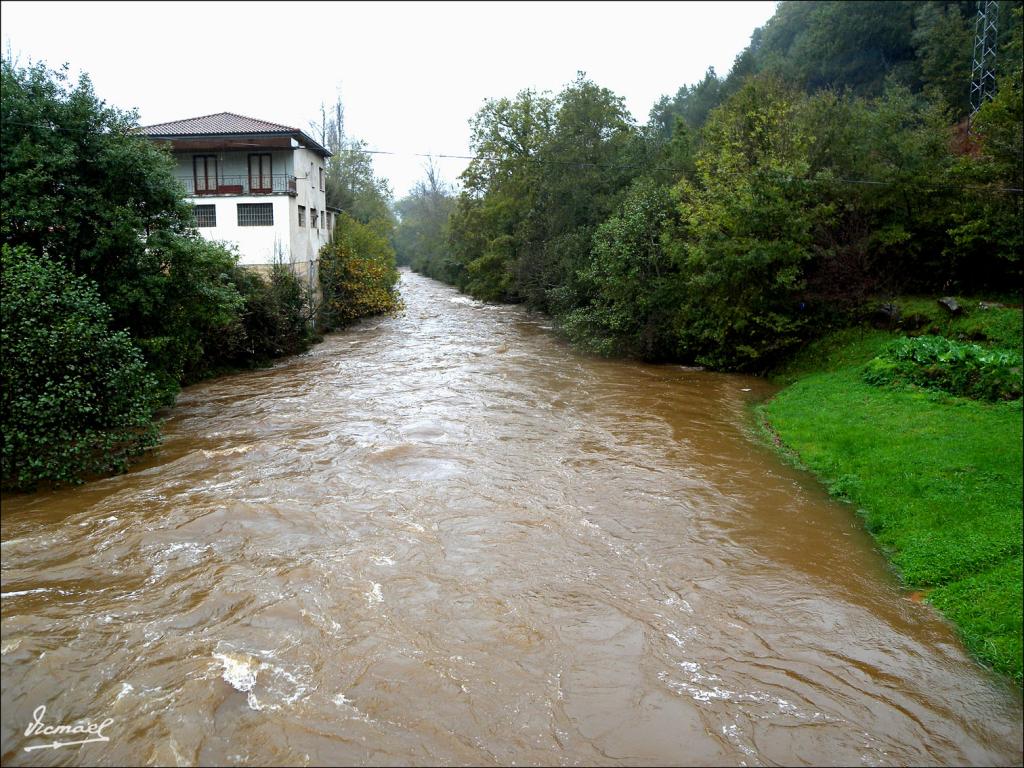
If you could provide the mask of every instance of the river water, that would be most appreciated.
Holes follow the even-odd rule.
[[[830,501],[815,484],[748,438],[748,403],[771,393],[759,379],[582,357],[555,339],[543,319],[516,307],[482,305],[408,271],[402,277],[405,313],[366,322],[274,367],[186,388],[169,414],[162,446],[129,473],[76,488],[4,499],[2,542],[2,754],[4,764],[609,764],[794,765],[1021,764],[1022,708],[1019,693],[971,662],[948,624],[902,591],[850,509]],[[46,725],[108,720],[104,743],[24,751],[60,738],[24,734],[41,704]]]

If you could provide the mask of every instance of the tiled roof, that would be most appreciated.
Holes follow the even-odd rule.
[[[248,117],[228,112],[220,113],[140,127],[137,131],[143,135],[161,139],[178,137],[213,136],[247,136],[263,134],[283,135],[297,137],[306,146],[312,148],[325,157],[330,156],[330,152],[298,128]]]
[[[175,136],[213,134],[217,135],[232,134],[287,133],[301,133],[300,129],[279,124],[226,112],[174,121],[139,128],[141,134],[155,136]]]

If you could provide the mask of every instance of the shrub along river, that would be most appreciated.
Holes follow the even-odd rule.
[[[4,498],[2,544],[2,751],[4,764],[338,764],[1007,764],[1022,760],[1022,707],[1019,692],[969,659],[951,627],[927,606],[909,599],[853,513],[748,437],[748,403],[771,393],[759,379],[580,357],[554,338],[545,320],[516,307],[482,305],[408,271],[401,277],[407,312],[364,323],[274,367],[188,387],[170,412],[162,447],[128,473],[72,489]],[[41,704],[46,725],[109,720],[101,743],[24,751],[69,736],[24,735]]]

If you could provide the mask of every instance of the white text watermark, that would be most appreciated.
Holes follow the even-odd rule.
[[[107,718],[101,722],[93,722],[89,720],[80,721],[73,725],[56,724],[52,725],[46,723],[44,719],[46,715],[46,705],[40,705],[33,711],[33,720],[25,730],[25,737],[40,736],[58,736],[85,737],[66,741],[58,739],[46,744],[31,745],[23,749],[28,752],[40,749],[57,749],[63,747],[80,745],[97,742],[109,742],[109,737],[104,735],[103,731],[114,722],[113,718]]]

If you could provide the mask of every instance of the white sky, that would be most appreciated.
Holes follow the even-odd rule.
[[[776,2],[439,2],[435,3],[245,2],[1,2],[3,46],[23,64],[44,60],[52,68],[68,62],[73,74],[88,72],[99,97],[120,109],[137,108],[143,125],[227,111],[307,129],[322,102],[333,103],[336,91],[343,97],[347,134],[367,140],[369,148],[400,153],[374,156],[377,173],[388,178],[400,197],[424,174],[422,153],[469,154],[469,119],[488,97],[512,96],[525,87],[557,92],[580,71],[622,97],[638,122],[645,122],[652,104],[661,96],[700,79],[709,65],[724,75],[755,29],[773,14]],[[442,160],[439,167],[451,182],[465,168],[465,160]]]

